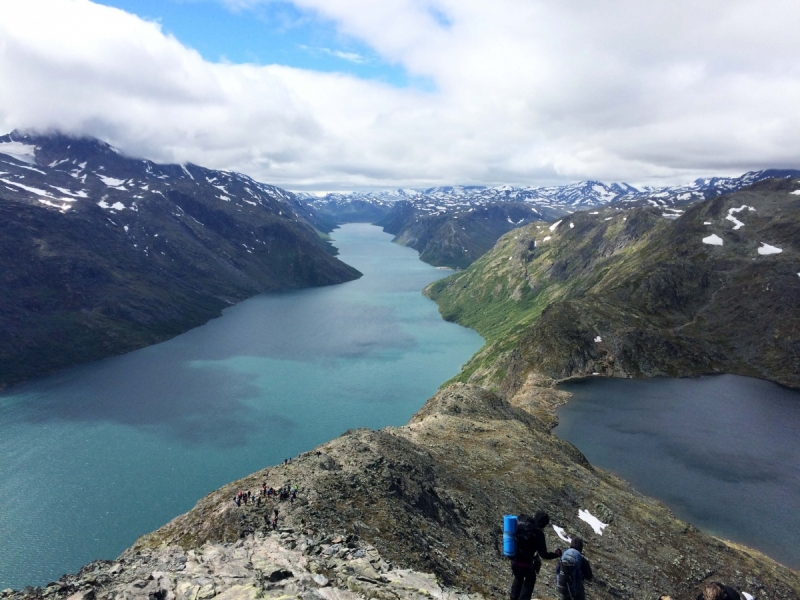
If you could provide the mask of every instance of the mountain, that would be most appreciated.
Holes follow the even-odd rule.
[[[518,202],[500,202],[427,213],[408,201],[396,202],[391,212],[375,223],[395,236],[393,241],[413,248],[420,253],[420,259],[432,265],[454,268],[465,268],[490,249],[503,234],[521,225],[544,219],[543,212],[531,205]]]
[[[263,291],[333,284],[358,278],[359,272],[334,258],[332,249],[298,211],[295,197],[282,189],[256,182],[242,174],[207,169],[194,165],[162,165],[125,156],[101,140],[53,135],[25,135],[15,132],[0,138],[0,271],[3,283],[0,293],[0,387],[75,364],[133,350],[172,337],[219,315],[223,308]]]
[[[800,387],[800,251],[800,179],[773,179],[666,214],[660,207],[640,207],[625,211],[612,207],[577,213],[548,225],[532,224],[504,235],[493,249],[465,271],[431,284],[425,291],[438,303],[443,317],[476,329],[487,341],[487,347],[472,359],[457,379],[487,386],[509,396],[528,385],[543,385],[573,377],[597,374],[622,377],[685,376],[724,372],[770,379],[794,388]]]
[[[320,198],[306,194],[298,196],[300,201],[333,222],[366,221],[376,223],[395,236],[395,241],[418,250],[422,260],[436,266],[464,268],[492,247],[499,237],[517,226],[539,220],[552,220],[583,210],[589,210],[613,204],[625,209],[640,206],[653,206],[663,209],[665,216],[673,218],[679,215],[673,209],[737,190],[766,179],[800,177],[800,170],[774,170],[751,171],[739,177],[718,177],[696,180],[689,185],[638,188],[625,183],[608,184],[597,181],[585,181],[567,185],[546,187],[482,186],[446,186],[418,190],[404,189],[382,192],[332,193]]]

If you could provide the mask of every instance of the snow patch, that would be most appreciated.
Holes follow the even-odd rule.
[[[702,225],[710,225],[713,223],[706,221],[702,223],[704,224]]]
[[[71,205],[67,203],[61,204],[57,204],[48,200],[43,199],[39,198],[38,201],[41,203],[51,207],[59,209],[61,212],[65,212],[71,208]]]
[[[602,341],[601,335],[600,337],[599,335],[595,337],[594,340],[595,343],[601,343]]]
[[[589,212],[590,215],[597,215],[600,213],[598,212]]]
[[[102,200],[97,203],[97,205],[104,209],[120,210],[124,210],[126,209],[125,205],[118,201],[111,205]]]
[[[64,194],[78,198],[88,198],[88,194],[84,190],[80,190],[77,192],[73,192],[67,189],[56,186],[50,186]]]
[[[566,535],[564,529],[552,523],[552,528],[560,539],[568,543],[572,543],[572,539]]]
[[[772,246],[762,242],[762,246],[758,248],[758,255],[768,255],[781,253],[782,249]]]
[[[589,512],[588,510],[584,510],[580,509],[578,515],[579,518],[587,523],[592,527],[596,534],[602,535],[603,531],[608,525],[603,523]]]
[[[713,235],[706,237],[702,239],[702,242],[706,244],[712,245],[723,246],[723,241],[720,237],[715,234],[711,234]]]
[[[124,179],[117,179],[101,175],[96,175],[105,185],[109,187],[113,187],[121,189],[125,189],[122,185],[127,181]]]
[[[39,195],[49,197],[54,197],[50,192],[15,182],[4,179],[0,179],[3,183],[15,186],[29,192]]]
[[[570,224],[569,222],[570,228],[574,228],[574,223],[570,222]]]
[[[800,190],[795,190],[797,191],[790,192],[790,194],[795,195],[800,195]]]
[[[545,242],[550,240],[551,238],[551,236],[547,236],[542,240]]]
[[[740,228],[744,226],[744,223],[735,218],[733,215],[747,209],[751,212],[753,212],[756,210],[752,206],[742,205],[741,207],[735,208],[730,208],[728,211],[728,216],[726,216],[726,220],[728,220],[734,223],[734,230],[738,230]]]
[[[557,228],[562,222],[563,221],[559,220],[551,225],[548,229],[552,232],[556,230]]]
[[[16,160],[30,164],[36,164],[35,157],[35,146],[19,142],[12,141],[0,143],[0,153],[8,155],[16,159]]]

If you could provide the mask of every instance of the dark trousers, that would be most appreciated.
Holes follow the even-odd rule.
[[[512,564],[513,581],[511,586],[510,595],[510,600],[531,600],[532,594],[536,580],[537,571],[533,565],[526,567],[520,567]]]

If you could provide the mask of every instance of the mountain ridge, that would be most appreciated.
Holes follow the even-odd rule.
[[[330,193],[320,198],[306,193],[297,196],[310,210],[321,212],[333,223],[351,219],[373,222],[395,236],[394,241],[418,250],[423,261],[433,265],[461,269],[466,268],[491,248],[500,236],[521,225],[536,221],[552,221],[578,211],[585,211],[610,206],[625,210],[639,206],[652,206],[661,210],[665,218],[677,218],[682,212],[681,207],[742,188],[766,179],[800,177],[800,170],[768,170],[748,172],[738,177],[715,177],[696,180],[687,185],[637,188],[627,183],[605,183],[598,181],[585,181],[559,186],[520,187],[510,186],[443,186],[418,190],[404,189],[382,192]]]
[[[225,307],[264,291],[340,283],[359,277],[360,273],[336,259],[331,245],[298,213],[292,193],[259,183],[244,175],[207,169],[194,165],[164,165],[123,156],[106,143],[88,138],[25,135],[15,132],[0,138],[0,276],[5,283],[0,291],[0,387],[80,363],[119,354],[173,337],[218,316]]]
[[[431,284],[425,292],[438,302],[443,317],[476,329],[487,340],[487,344],[455,379],[485,385],[511,395],[530,379],[553,382],[597,373],[624,377],[664,375],[672,377],[727,372],[770,379],[795,388],[800,387],[800,323],[796,309],[800,302],[800,262],[796,240],[800,238],[800,180],[765,180],[737,192],[690,205],[677,219],[664,219],[656,207],[640,207],[627,211],[604,210],[576,213],[550,225],[532,224],[503,236],[495,247],[467,270]]]

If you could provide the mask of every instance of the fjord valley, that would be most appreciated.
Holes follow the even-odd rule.
[[[0,387],[77,364],[119,354],[167,339],[218,316],[223,308],[261,292],[334,284],[355,279],[359,272],[335,258],[333,249],[297,212],[292,194],[235,173],[215,171],[192,165],[162,165],[125,156],[100,140],[53,135],[24,135],[16,132],[0,138],[0,236],[3,283],[0,293],[3,320],[0,332]]]
[[[124,340],[131,329],[140,336],[129,348],[165,339],[193,326],[187,322],[159,338],[163,306],[181,314],[198,304],[211,307],[199,322],[209,321],[222,307],[266,290],[284,292],[256,296],[170,342],[24,384],[2,399],[11,434],[29,436],[31,428],[46,422],[59,439],[86,435],[85,449],[42,450],[78,460],[49,470],[46,480],[75,468],[113,437],[105,481],[114,481],[115,506],[140,487],[156,506],[132,512],[164,521],[225,481],[253,472],[205,496],[192,510],[138,540],[115,561],[103,559],[41,587],[2,593],[7,598],[243,598],[291,596],[391,599],[432,595],[439,598],[502,597],[508,581],[498,516],[542,508],[564,532],[547,529],[548,545],[561,545],[563,534],[587,539],[599,577],[590,591],[596,598],[689,597],[705,580],[722,579],[762,597],[789,599],[800,593],[800,574],[758,552],[700,531],[613,474],[590,463],[576,447],[554,435],[555,411],[570,395],[554,386],[563,380],[595,374],[621,378],[736,373],[798,386],[798,181],[788,171],[775,180],[755,172],[734,180],[707,180],[709,199],[675,190],[636,198],[632,187],[565,186],[545,200],[498,195],[494,188],[445,188],[412,194],[391,204],[380,198],[309,199],[232,173],[129,159],[96,140],[13,135],[5,143],[2,183],[9,212],[30,216],[15,232],[44,275],[24,280],[24,270],[7,267],[25,302],[7,303],[37,324],[63,290],[78,290],[66,318],[117,318],[104,329],[81,322],[59,341],[57,327],[43,332],[79,358],[49,366],[49,370],[124,351],[121,342],[93,355],[80,349],[84,339]],[[238,491],[289,487],[298,491],[295,502],[234,503]],[[92,516],[105,510],[102,486],[83,510],[77,524],[101,537],[112,528]],[[349,220],[377,223],[430,264],[465,268],[444,279],[406,248],[388,243],[388,236],[369,224],[334,228]],[[417,292],[424,287],[445,318],[479,331],[487,343],[456,373],[480,342],[472,333],[427,315],[432,306]],[[545,599],[554,585],[551,569],[543,569],[538,587]],[[98,309],[81,310],[93,291],[103,292]],[[331,232],[347,265],[339,261],[323,237]],[[441,381],[456,376],[402,425]],[[586,511],[605,526],[603,532],[579,515]],[[274,509],[279,513],[278,532],[266,524]],[[122,456],[144,457],[123,471]],[[308,285],[327,286],[316,290],[284,291]],[[49,523],[37,520],[36,540]],[[49,268],[69,279],[47,278]],[[25,542],[8,555],[24,555]]]

